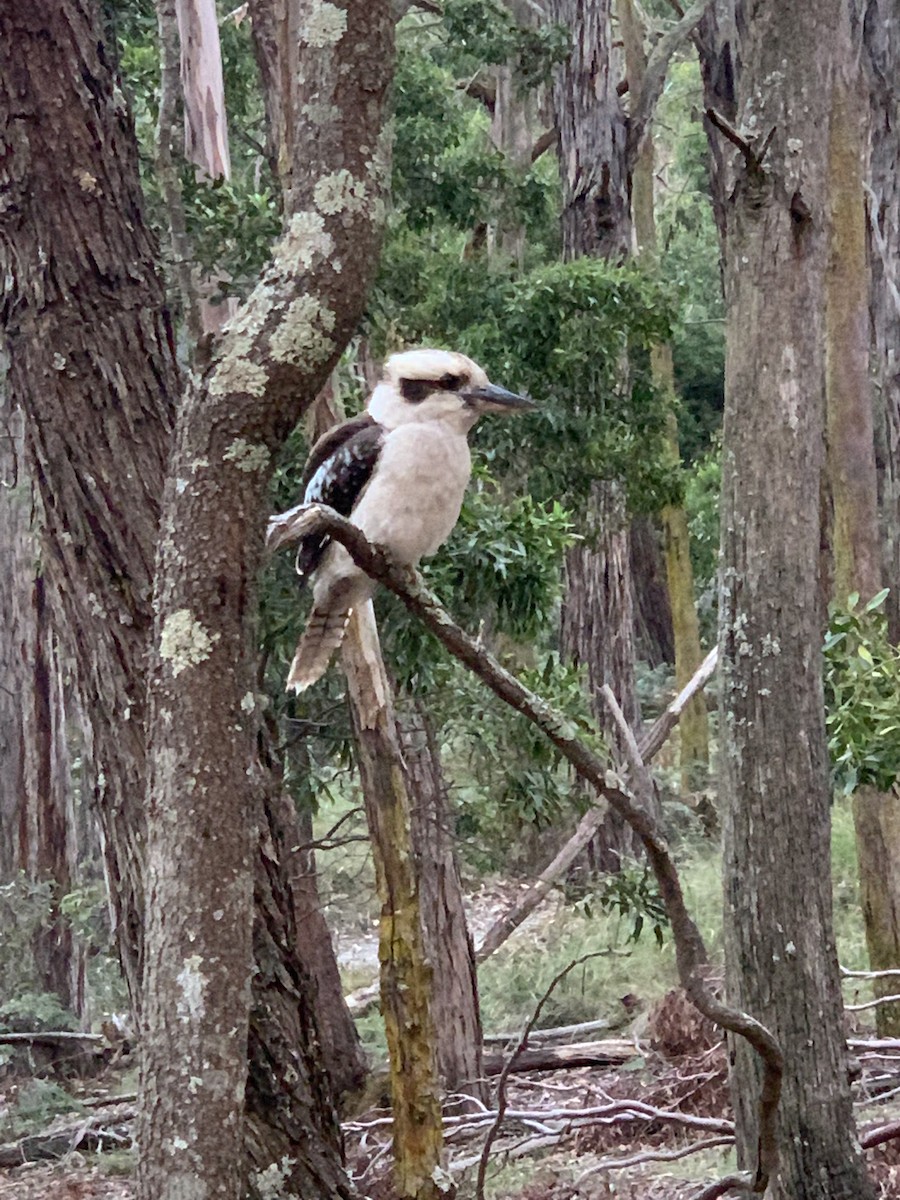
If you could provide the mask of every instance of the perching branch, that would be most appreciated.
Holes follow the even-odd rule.
[[[393,592],[454,656],[476,674],[501,699],[537,726],[581,776],[614,807],[640,838],[652,867],[673,933],[679,979],[695,1008],[721,1027],[746,1039],[761,1059],[763,1078],[759,1103],[760,1142],[756,1174],[744,1174],[743,1185],[761,1193],[777,1169],[777,1142],[774,1131],[774,1118],[780,1098],[783,1063],[782,1051],[773,1034],[756,1019],[719,1001],[709,984],[710,964],[701,933],[688,912],[675,863],[652,815],[638,804],[625,782],[578,737],[575,725],[511,675],[469,635],[456,625],[416,570],[395,564],[383,550],[369,542],[359,529],[323,505],[313,505],[296,513],[288,531],[283,517],[271,523],[280,544],[314,531],[325,532],[345,547],[360,568]]]
[[[660,37],[649,56],[640,86],[634,95],[634,100],[629,117],[627,155],[628,162],[633,166],[637,159],[663,89],[672,57],[690,36],[709,8],[711,0],[697,0],[681,17],[677,24]]]

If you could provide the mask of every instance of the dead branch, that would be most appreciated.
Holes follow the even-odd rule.
[[[192,273],[193,256],[187,228],[180,181],[173,151],[175,136],[177,102],[180,89],[180,41],[174,0],[157,0],[157,17],[161,60],[159,110],[156,131],[156,168],[167,217],[172,260],[183,309],[183,316],[193,344],[197,344],[203,333],[197,295]]]
[[[710,963],[702,935],[688,912],[675,863],[651,813],[639,804],[618,774],[582,741],[573,722],[526,688],[450,618],[417,571],[396,565],[380,548],[372,545],[354,525],[323,505],[312,505],[294,524],[295,538],[318,529],[342,544],[365,572],[396,594],[457,659],[472,670],[495,694],[539,728],[586,782],[610,803],[640,838],[657,882],[673,934],[679,980],[695,1007],[719,1026],[747,1040],[760,1059],[763,1077],[759,1101],[759,1130],[771,1131],[780,1096],[784,1057],[777,1039],[759,1020],[720,1001],[709,984]],[[757,1170],[743,1175],[743,1184],[761,1192],[777,1168],[777,1142],[773,1136],[760,1137]]]
[[[558,128],[555,126],[541,134],[532,147],[530,154],[530,160],[533,164],[548,150],[555,145],[558,139]]]
[[[0,1146],[0,1168],[12,1168],[28,1163],[60,1159],[78,1149],[85,1151],[108,1149],[114,1146],[120,1148],[131,1144],[131,1123],[137,1114],[132,1107],[112,1115],[94,1115],[55,1129],[50,1129]]]
[[[556,974],[541,997],[524,1029],[518,1044],[501,1071],[497,1091],[497,1109],[495,1119],[486,1137],[479,1163],[476,1181],[476,1200],[484,1200],[484,1189],[487,1166],[491,1148],[502,1125],[507,1105],[507,1096],[506,1087],[509,1076],[517,1060],[527,1049],[529,1035],[539,1020],[540,1015],[553,992],[560,982],[576,967],[600,956],[603,952],[594,952],[574,960]]]
[[[476,962],[480,964],[486,960],[542,902],[554,884],[589,843],[605,818],[608,806],[603,802],[594,804],[582,818],[575,832],[520,900],[496,921],[486,934],[476,952]],[[661,749],[693,696],[706,685],[714,672],[717,660],[717,649],[713,648],[692,678],[640,740],[639,747],[641,757],[646,763]]]
[[[855,970],[840,967],[840,974],[842,979],[863,979],[870,980],[892,977],[900,977],[900,969],[889,969],[877,971]]]
[[[879,997],[869,1001],[856,1004],[844,1004],[844,1010],[852,1012],[861,1011],[887,1004],[900,1002],[900,995],[889,995],[887,996]]]
[[[725,1135],[697,1141],[688,1146],[673,1150],[655,1150],[645,1151],[623,1157],[602,1159],[578,1177],[575,1181],[576,1188],[589,1178],[600,1173],[621,1169],[649,1162],[668,1162],[675,1161],[706,1150],[720,1147],[733,1146],[734,1136]]]
[[[680,18],[676,25],[661,36],[649,56],[639,88],[636,92],[629,119],[627,152],[628,160],[632,165],[637,161],[645,137],[651,123],[659,98],[662,93],[671,59],[693,32],[704,16],[712,0],[697,0]]]
[[[611,1029],[612,1025],[610,1021],[603,1019],[558,1027],[533,1030],[530,1038],[531,1044],[557,1041],[565,1041],[582,1034]],[[483,1038],[484,1045],[507,1045],[520,1037],[520,1031],[513,1032],[485,1034]]]
[[[507,1073],[538,1072],[589,1066],[591,1067],[620,1065],[634,1058],[640,1052],[633,1039],[608,1039],[600,1041],[577,1043],[568,1046],[527,1048],[521,1051],[511,1060],[505,1054],[496,1052],[483,1055],[483,1069],[486,1076],[500,1075],[511,1061]]]
[[[775,127],[771,128],[757,151],[756,144],[756,139],[749,139],[732,125],[726,118],[710,107],[706,109],[706,116],[710,123],[738,148],[743,156],[748,173],[758,175],[761,171],[763,161],[775,132]]]
[[[39,1044],[56,1045],[68,1042],[102,1043],[107,1041],[104,1035],[99,1034],[64,1031],[39,1031],[29,1032],[0,1033],[0,1045],[24,1044]]]
[[[886,1142],[900,1137],[900,1120],[896,1120],[887,1124],[873,1127],[860,1132],[860,1143],[863,1149],[871,1149]]]

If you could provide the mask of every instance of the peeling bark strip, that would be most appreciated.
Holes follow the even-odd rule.
[[[393,18],[386,0],[350,0],[345,7],[315,0],[288,8],[284,20],[299,22],[292,169],[286,231],[258,285],[224,334],[219,353],[184,398],[166,489],[157,573],[156,647],[150,685],[147,984],[139,1193],[144,1200],[178,1200],[187,1182],[216,1196],[243,1198],[247,1168],[251,1195],[343,1196],[350,1193],[333,1154],[339,1136],[313,1056],[314,1034],[308,1018],[298,1045],[271,1043],[288,1030],[271,1008],[287,999],[279,989],[278,930],[268,930],[272,955],[250,1013],[252,854],[263,798],[260,776],[248,768],[256,751],[255,670],[256,578],[262,555],[262,528],[272,456],[326,379],[358,321],[376,261],[387,171],[381,151],[384,109],[393,60]],[[242,1138],[247,1035],[251,1048],[247,1115],[248,1164]],[[195,1120],[184,1131],[183,1096],[196,1094]],[[278,1078],[272,1080],[272,1051],[278,1054]],[[177,1171],[173,1172],[172,1146],[178,1146]],[[289,1088],[289,1106],[285,1109],[281,1088]],[[278,860],[277,841],[266,852]],[[303,997],[303,979],[292,988]]]
[[[829,824],[830,797],[821,679],[820,492],[824,471],[825,283],[828,261],[828,137],[833,117],[835,75],[845,67],[849,43],[847,0],[758,0],[741,36],[742,67],[735,138],[742,160],[727,214],[726,295],[728,313],[722,503],[722,575],[720,605],[720,764],[723,805],[726,976],[733,1001],[775,1030],[784,1050],[785,1066],[777,1145],[766,1148],[752,1098],[759,1068],[740,1044],[733,1076],[739,1165],[751,1167],[762,1139],[767,1159],[781,1155],[774,1195],[799,1200],[868,1200],[873,1194],[854,1133],[831,907]]]
[[[323,505],[312,505],[299,515],[290,533],[293,539],[319,529],[341,543],[365,572],[392,591],[458,660],[471,669],[496,695],[539,728],[587,783],[619,813],[641,840],[657,882],[673,932],[679,980],[698,1010],[723,1028],[745,1039],[759,1057],[762,1080],[759,1090],[758,1121],[767,1151],[773,1140],[783,1061],[779,1044],[767,1028],[751,1016],[717,1000],[708,982],[710,967],[702,936],[687,910],[677,870],[666,843],[650,813],[638,804],[624,781],[580,739],[571,721],[521,684],[473,639],[454,623],[415,569],[397,566],[380,548],[370,543],[357,527]],[[656,745],[653,728],[646,744],[651,752]],[[763,1178],[764,1166],[760,1165],[755,1178]],[[287,541],[281,528],[279,546]],[[643,770],[642,761],[634,769]],[[706,661],[712,668],[712,655]]]
[[[175,0],[181,52],[181,76],[184,105],[185,137],[185,158],[210,179],[229,178],[231,171],[219,35],[215,0]]]

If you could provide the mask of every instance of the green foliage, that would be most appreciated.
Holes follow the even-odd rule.
[[[571,42],[571,34],[563,26],[541,22],[540,27],[518,25],[511,9],[498,0],[447,0],[443,8],[444,45],[438,53],[453,63],[457,70],[471,74],[486,64],[510,66],[514,77],[522,89],[526,90],[548,79],[553,66],[567,56]]]
[[[849,795],[862,785],[869,785],[880,791],[889,791],[900,777],[900,649],[890,642],[883,607],[889,590],[885,589],[860,608],[858,594],[851,595],[846,606],[831,605],[829,626],[824,645],[825,671],[826,721],[835,785],[843,793]]]
[[[9,997],[0,1006],[0,1026],[7,1032],[33,1032],[45,1030],[77,1030],[77,1018],[61,1004],[58,996],[53,993],[29,991]]]
[[[717,236],[709,194],[707,139],[699,115],[703,110],[702,82],[696,58],[672,64],[654,125],[654,143],[666,186],[659,190],[656,210],[662,278],[676,289],[679,298],[678,317],[674,326],[673,349],[677,392],[681,400],[679,412],[679,438],[682,455],[689,463],[702,454],[720,424],[724,398],[724,311]]]
[[[634,864],[624,867],[614,874],[607,876],[599,888],[578,903],[578,908],[589,918],[593,916],[594,906],[598,906],[601,911],[608,914],[616,914],[621,920],[631,923],[631,930],[625,936],[625,942],[639,942],[645,923],[649,918],[656,945],[661,948],[664,941],[664,929],[670,924],[654,878],[647,867],[639,867]]]
[[[83,1105],[62,1087],[51,1081],[43,1079],[31,1079],[16,1089],[13,1102],[0,1118],[0,1139],[9,1141],[42,1131],[59,1115],[83,1111]]]
[[[33,951],[34,941],[40,930],[45,927],[52,913],[55,891],[53,882],[49,880],[32,881],[21,871],[9,882],[0,887],[0,928],[3,932],[0,946],[0,1002],[11,1001],[12,997],[28,993],[37,993],[40,989],[40,979]]]

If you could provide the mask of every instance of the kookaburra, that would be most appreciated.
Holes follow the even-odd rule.
[[[397,353],[386,362],[383,377],[371,396],[364,414],[338,425],[319,439],[310,453],[303,476],[303,505],[326,503],[361,529],[368,539],[386,549],[399,564],[414,565],[440,547],[457,523],[472,468],[467,435],[484,412],[509,413],[534,408],[532,401],[490,383],[484,370],[466,356],[432,348]],[[301,692],[321,677],[341,642],[352,610],[371,596],[375,586],[340,544],[332,544],[327,535],[312,533],[301,539],[296,568],[303,580],[315,572],[313,606],[291,667],[286,687]]]

